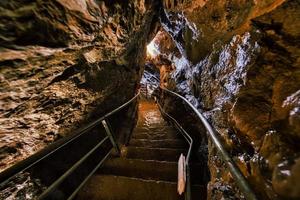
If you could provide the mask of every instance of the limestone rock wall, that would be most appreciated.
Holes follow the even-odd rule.
[[[157,2],[142,0],[109,1],[87,0],[51,0],[47,1],[39,0],[14,0],[0,2],[0,143],[0,171],[30,155],[56,139],[73,131],[123,103],[134,95],[144,66],[145,46],[157,21]]]
[[[300,5],[299,1],[234,1],[216,0],[170,1],[165,0],[166,15],[162,17],[163,27],[169,32],[186,61],[171,74],[169,82],[171,88],[189,98],[205,115],[219,133],[220,137],[259,197],[259,199],[300,199],[300,186],[298,182],[300,173],[299,162],[300,157],[299,144],[299,118],[300,62],[299,57]],[[237,189],[233,179],[218,155],[217,150],[208,138],[209,160],[209,167],[211,175],[211,180],[208,185],[208,193],[209,199],[243,199],[242,194]],[[164,97],[166,106],[170,108],[170,112],[180,109],[176,100],[171,97]]]

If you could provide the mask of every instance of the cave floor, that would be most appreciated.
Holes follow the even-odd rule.
[[[184,195],[180,196],[177,192],[177,162],[181,153],[185,155],[188,149],[188,145],[176,129],[164,120],[157,106],[154,101],[141,100],[139,104],[139,115],[137,124],[134,130],[128,146],[122,148],[120,157],[113,155],[105,162],[103,167],[91,178],[78,195],[78,199],[84,199],[123,200],[127,199],[136,200],[169,200],[184,199]],[[192,180],[192,193],[195,198],[199,199],[206,199],[206,188],[201,183],[201,173],[196,173],[201,171],[201,166],[196,163],[191,166]]]

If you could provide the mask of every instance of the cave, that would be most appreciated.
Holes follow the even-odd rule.
[[[0,199],[21,200],[37,199],[116,200],[198,200],[202,199],[215,200],[232,199],[261,200],[300,200],[300,49],[300,2],[296,0],[96,0],[11,0],[0,2]]]

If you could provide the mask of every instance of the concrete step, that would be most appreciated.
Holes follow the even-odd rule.
[[[185,154],[184,155],[188,152],[187,151],[186,149],[181,149],[161,148],[152,148],[138,147],[134,147],[128,146],[130,147],[124,147],[122,150],[122,157],[124,157],[134,159],[150,160],[165,161],[172,161],[177,162],[181,153]]]
[[[108,159],[100,169],[97,173],[114,175],[145,179],[148,180],[150,179],[153,180],[170,181],[175,182],[177,181],[178,169],[178,162],[161,161],[151,160],[127,159],[117,157],[113,157]],[[204,184],[203,179],[202,166],[199,164],[191,164],[190,168],[192,176],[192,184]]]
[[[152,180],[148,180],[126,177],[121,176],[103,175],[96,175],[91,177],[89,181],[85,185],[78,194],[77,200],[138,200],[183,200],[185,196],[179,196],[177,193],[177,183],[175,182],[158,181]],[[206,188],[200,185],[193,185],[192,188],[193,199],[202,200],[206,199]]]
[[[131,139],[129,144],[130,146],[139,147],[159,148],[187,148],[188,146],[187,142],[183,141],[185,140],[173,139],[156,140],[140,139]]]

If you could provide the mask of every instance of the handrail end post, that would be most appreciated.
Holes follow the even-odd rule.
[[[186,163],[186,187],[187,185],[186,190],[186,194],[185,199],[187,200],[191,200],[191,187],[190,172],[190,168],[188,163]]]
[[[104,127],[107,134],[112,144],[116,151],[119,156],[121,155],[121,152],[119,147],[112,133],[111,129],[105,119],[104,118],[101,122]]]

